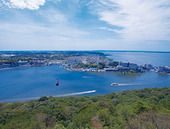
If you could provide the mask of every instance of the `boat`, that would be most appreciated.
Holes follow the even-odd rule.
[[[111,83],[111,86],[115,87],[119,85],[118,83]]]
[[[59,86],[59,79],[57,78],[56,86]]]

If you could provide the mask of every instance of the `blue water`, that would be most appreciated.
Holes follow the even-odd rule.
[[[170,66],[170,51],[169,53],[165,53],[161,52],[163,53],[158,52],[152,53],[154,52],[105,52],[105,54],[107,54],[111,55],[107,57],[114,59],[116,61],[122,61],[127,62],[127,61],[139,64],[140,65],[148,64],[152,64],[154,66]]]
[[[38,99],[38,97],[45,96],[54,96],[58,97],[61,96],[80,95],[84,95],[86,94],[91,96],[96,95],[102,95],[107,94],[113,92],[118,92],[126,90],[138,89],[158,87],[170,87],[170,76],[166,75],[159,74],[154,72],[147,72],[143,74],[137,75],[123,75],[112,73],[96,73],[69,71],[64,70],[64,69],[54,65],[54,66],[35,67],[31,67],[19,69],[16,69],[0,71],[0,102],[7,102],[22,101],[34,99]],[[134,53],[135,54],[130,53],[126,53],[122,52],[123,53],[111,53],[113,58],[121,57],[118,59],[123,60],[126,56],[129,61],[130,57],[129,56],[133,55],[131,58],[132,62],[136,61],[137,63],[140,62],[144,64],[151,55],[145,54],[147,56],[142,56],[144,54]],[[155,65],[170,65],[169,61],[169,57],[166,55],[159,55],[156,61],[154,56],[151,60]],[[60,83],[59,87],[55,86],[56,80],[58,77],[60,79]],[[110,84],[114,82],[121,85],[117,87],[111,87]],[[140,56],[140,59],[136,58]],[[164,56],[161,58],[159,57]]]

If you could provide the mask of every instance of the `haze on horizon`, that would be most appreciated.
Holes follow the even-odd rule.
[[[125,50],[166,51],[170,50],[170,0],[97,0],[0,0],[0,50],[112,50]]]

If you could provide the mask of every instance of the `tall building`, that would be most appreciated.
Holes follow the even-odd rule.
[[[120,62],[119,65],[123,67],[128,67],[129,69],[133,69],[134,70],[138,68],[138,65],[134,63],[124,62]]]

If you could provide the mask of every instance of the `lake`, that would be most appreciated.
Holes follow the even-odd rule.
[[[29,67],[20,69],[4,70],[0,71],[0,102],[6,102],[25,101],[35,99],[37,99],[42,96],[50,96],[59,97],[77,95],[75,96],[86,95],[92,96],[95,95],[102,95],[107,94],[113,92],[118,92],[126,90],[141,89],[145,88],[164,87],[170,87],[170,76],[156,73],[154,72],[147,72],[143,74],[137,75],[122,75],[114,73],[93,73],[87,72],[67,71],[54,64],[53,66],[35,67]],[[112,56],[108,56],[116,60],[135,62],[141,64],[150,63],[154,65],[170,65],[169,59],[170,53],[160,53],[152,54],[154,53],[124,52],[108,52]],[[121,85],[117,87],[111,87],[110,83],[118,83]],[[58,77],[60,81],[60,85],[58,86],[55,85]]]

